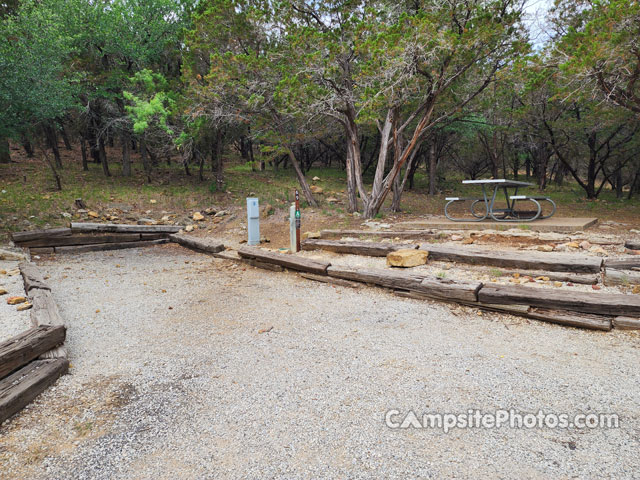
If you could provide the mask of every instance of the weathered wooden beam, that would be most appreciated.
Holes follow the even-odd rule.
[[[338,230],[326,229],[320,231],[321,238],[350,237],[355,237],[370,236],[384,238],[415,238],[419,239],[424,238],[430,238],[441,234],[434,230],[403,230],[399,231],[381,230]]]
[[[34,361],[0,381],[0,423],[9,418],[18,412],[56,381],[59,377],[67,372],[69,364],[68,360],[61,358],[56,359],[44,360],[38,360]]]
[[[258,260],[244,259],[243,261],[249,265],[254,267],[277,272],[281,272],[285,269],[280,265],[263,262]]]
[[[640,268],[640,256],[629,256],[631,257],[607,258],[604,260],[604,264],[605,268],[620,269],[627,269]]]
[[[66,246],[55,247],[55,253],[65,254],[72,253],[79,253],[97,251],[104,251],[152,246],[170,242],[168,238],[163,239],[127,242],[119,243],[108,243],[88,245]]]
[[[35,264],[30,262],[21,262],[19,265],[20,272],[23,278],[25,292],[29,293],[33,289],[50,290],[50,288],[43,278],[39,270]]]
[[[56,304],[50,291],[39,289],[33,289],[29,294],[29,298],[33,306],[30,310],[31,325],[34,327],[43,326],[41,325],[55,326],[66,325],[60,314]]]
[[[599,293],[568,291],[546,288],[538,288],[523,286],[497,285],[485,285],[478,291],[478,300],[483,303],[494,304],[512,304],[527,305],[555,310],[566,310],[603,315],[640,316],[640,296],[634,295]]]
[[[627,240],[624,245],[626,249],[627,248],[633,250],[640,250],[640,241],[636,240]]]
[[[552,323],[581,328],[606,331],[610,331],[612,327],[612,317],[599,315],[593,315],[568,311],[561,311],[552,309],[534,308],[530,308],[527,317]]]
[[[640,271],[632,270],[622,270],[606,267],[604,275],[604,283],[609,286],[614,285],[640,285]]]
[[[24,331],[20,334],[0,343],[0,378],[4,377],[13,371],[23,366],[49,350],[64,342],[66,333],[65,326],[52,326],[44,325]]]
[[[636,318],[620,316],[618,316],[613,319],[613,327],[617,329],[626,330],[640,330],[640,318]]]
[[[49,254],[54,254],[55,252],[53,247],[33,247],[29,249],[29,251],[32,255]]]
[[[308,259],[303,257],[299,257],[295,255],[275,253],[252,247],[242,247],[238,249],[238,254],[242,257],[261,261],[267,263],[279,265],[294,270],[320,274],[326,274],[328,268],[331,263]]]
[[[123,233],[176,233],[185,227],[182,226],[162,225],[140,225],[118,224],[86,223],[77,223],[73,222],[70,229],[74,232],[100,232]]]
[[[33,248],[80,245],[96,244],[103,243],[114,243],[136,241],[141,240],[141,234],[137,233],[127,233],[123,234],[74,234],[66,236],[46,238],[37,239],[18,243],[19,246]]]
[[[419,248],[429,252],[429,259],[480,265],[484,265],[511,268],[586,273],[599,273],[603,262],[601,258],[587,256],[556,253],[543,253],[527,251],[525,252],[493,251],[432,244],[422,244]]]
[[[173,234],[168,237],[171,241],[179,244],[185,247],[196,250],[211,253],[217,253],[225,250],[225,246],[221,242],[209,239],[200,238],[179,234]]]
[[[551,281],[569,282],[577,284],[594,285],[598,283],[600,279],[600,275],[595,273],[585,274],[566,272],[552,272],[528,270],[506,269],[500,269],[500,276],[512,276],[517,273],[523,276],[528,276],[533,278],[546,277]],[[485,273],[491,274],[491,272],[485,270]]]
[[[21,232],[16,232],[11,234],[11,238],[14,243],[19,243],[33,240],[50,238],[54,238],[63,236],[67,236],[72,234],[71,228],[54,228],[56,229],[37,230]]]
[[[297,275],[303,278],[323,283],[333,284],[346,287],[353,288],[360,288],[361,284],[360,283],[347,280],[326,275],[318,275],[307,273],[302,272]]]
[[[320,249],[337,253],[363,255],[378,257],[385,257],[390,253],[402,249],[416,249],[419,245],[411,244],[400,244],[354,241],[335,241],[327,240],[309,239],[301,243],[302,250],[313,250]]]

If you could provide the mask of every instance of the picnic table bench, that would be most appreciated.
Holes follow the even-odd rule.
[[[445,215],[450,221],[465,222],[471,221],[478,222],[489,218],[499,222],[527,222],[551,217],[556,212],[556,205],[549,197],[537,195],[526,195],[518,194],[519,189],[535,185],[531,183],[505,179],[489,179],[485,180],[464,180],[462,184],[482,186],[482,197],[446,197],[447,203],[445,207]],[[458,202],[471,202],[470,211],[473,219],[454,217],[449,213],[449,207]],[[534,207],[534,211],[520,211],[516,209],[517,202],[530,202]],[[506,208],[496,208],[495,202],[499,191],[503,192],[506,203]],[[550,213],[543,215],[541,202],[548,202],[552,209]],[[477,207],[481,207],[482,211],[476,211]],[[492,194],[487,193],[492,188]]]

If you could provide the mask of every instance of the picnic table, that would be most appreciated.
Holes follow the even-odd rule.
[[[445,215],[449,220],[461,222],[473,221],[478,222],[489,218],[499,222],[528,222],[551,217],[556,212],[556,205],[549,197],[541,196],[533,196],[518,194],[519,189],[535,185],[531,183],[505,179],[488,179],[484,180],[463,180],[463,184],[480,186],[482,190],[482,197],[446,197],[447,203],[445,207]],[[458,218],[450,215],[448,210],[455,202],[471,202],[470,209],[473,218]],[[534,206],[534,211],[524,211],[515,209],[517,202],[529,202]],[[506,202],[506,208],[496,208],[496,200],[500,191],[503,195]],[[549,214],[543,216],[541,202],[547,202],[553,207]],[[476,211],[477,206],[483,206],[483,211]]]

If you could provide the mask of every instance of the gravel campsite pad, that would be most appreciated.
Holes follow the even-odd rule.
[[[633,332],[593,332],[411,299],[398,298],[381,289],[336,287],[302,279],[294,274],[265,271],[169,246],[62,257],[39,262],[69,327],[67,341],[71,363],[71,372],[0,429],[0,462],[3,479],[352,478],[570,478],[632,478],[640,469],[640,410],[639,335]],[[485,412],[512,408],[521,412],[588,413],[618,413],[621,422],[618,429],[478,429],[391,429],[384,422],[388,410],[451,413],[479,409]]]

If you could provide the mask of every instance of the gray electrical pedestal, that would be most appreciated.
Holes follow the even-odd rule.
[[[247,200],[247,214],[248,236],[248,245],[260,245],[259,213],[259,203],[258,198],[248,197]]]

